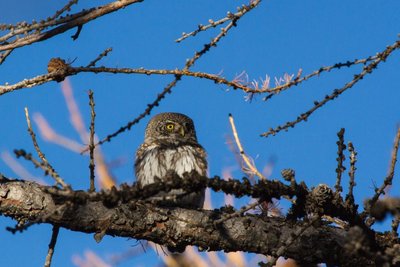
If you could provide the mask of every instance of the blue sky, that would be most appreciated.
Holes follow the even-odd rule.
[[[195,120],[199,140],[208,153],[210,175],[220,175],[225,168],[232,167],[236,178],[243,177],[226,143],[226,136],[231,134],[227,114],[232,113],[246,152],[255,159],[256,165],[261,169],[273,159],[272,178],[280,179],[280,171],[285,168],[294,168],[297,178],[312,186],[322,183],[334,186],[336,174],[336,134],[342,127],[346,128],[346,141],[352,141],[358,153],[355,195],[359,204],[373,193],[373,184],[380,185],[387,172],[396,126],[400,122],[399,87],[400,54],[397,50],[385,63],[347,92],[289,131],[265,138],[259,137],[262,132],[296,118],[298,114],[311,108],[314,100],[321,100],[335,88],[340,88],[361,70],[360,65],[349,69],[333,70],[285,92],[266,102],[257,96],[252,102],[245,101],[245,94],[209,81],[185,77],[152,114],[168,111],[185,113]],[[300,68],[307,74],[321,67],[374,55],[396,41],[400,32],[399,1],[368,1],[263,1],[258,8],[247,14],[219,45],[197,61],[193,70],[223,75],[230,80],[244,70],[252,80],[267,76],[280,77],[285,73],[296,74]],[[85,25],[77,41],[72,41],[73,30],[44,42],[17,49],[0,68],[0,84],[11,83],[45,73],[49,58],[57,57],[76,62],[72,65],[85,65],[105,49],[112,46],[113,50],[99,65],[122,67],[161,69],[182,68],[186,60],[219,32],[219,28],[204,32],[179,44],[173,41],[183,33],[193,31],[199,23],[206,24],[210,18],[215,20],[236,9],[243,1],[210,1],[145,1]],[[107,74],[80,74],[69,79],[74,89],[74,94],[88,125],[89,115],[87,91],[93,89],[96,101],[96,133],[103,138],[140,114],[172,78],[164,76],[115,75]],[[52,82],[38,87],[20,90],[0,96],[0,116],[3,128],[1,132],[0,152],[21,148],[34,152],[26,127],[24,107],[28,107],[31,113],[40,112],[57,131],[75,140],[80,140],[70,123],[68,112],[58,83]],[[41,266],[44,261],[51,232],[48,225],[36,225],[23,234],[12,234],[4,230],[0,238],[4,243],[0,265],[27,266]],[[92,236],[61,229],[53,266],[72,266],[71,257],[89,249],[101,255],[108,255],[126,250],[136,244],[135,240],[107,237],[97,245]],[[108,161],[124,158],[124,164],[112,171],[119,183],[133,181],[133,154],[143,139],[144,128],[149,118],[102,147]],[[88,184],[88,159],[40,139],[41,146],[47,157],[62,176],[76,188],[85,189]],[[36,1],[20,0],[0,4],[9,11],[1,16],[1,22],[12,23],[22,20],[40,19],[51,15],[63,5],[54,1]],[[129,266],[148,263],[154,265],[158,258],[149,253],[120,265]],[[14,172],[1,160],[0,171],[7,176],[14,177]],[[10,219],[0,217],[0,228],[15,225]],[[390,194],[398,196],[399,183],[397,174]],[[83,1],[73,11],[90,6],[93,1]],[[27,162],[21,162],[35,175],[40,176]],[[221,198],[214,197],[215,205],[221,204]]]

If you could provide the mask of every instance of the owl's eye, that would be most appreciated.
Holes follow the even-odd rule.
[[[172,131],[174,130],[174,126],[176,126],[172,123],[167,123],[166,125],[166,129],[171,132]]]

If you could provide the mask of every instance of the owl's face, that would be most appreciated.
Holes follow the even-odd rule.
[[[152,118],[149,122],[146,128],[145,137],[145,143],[152,143],[156,141],[168,144],[172,144],[177,145],[181,143],[197,142],[196,134],[193,122],[190,118],[183,114],[177,113],[160,113]]]

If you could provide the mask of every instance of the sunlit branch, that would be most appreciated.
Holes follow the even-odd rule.
[[[66,31],[75,27],[81,26],[95,19],[123,8],[131,4],[142,2],[144,0],[119,0],[105,5],[78,12],[78,13],[58,18],[58,12],[52,17],[56,18],[48,21],[44,21],[37,23],[35,23],[14,29],[10,29],[10,32],[0,38],[0,51],[8,50],[32,44],[33,43],[43,41],[65,32]],[[11,41],[7,41],[15,36],[24,34],[26,32],[31,32],[23,37],[17,38]],[[42,30],[49,29],[46,31]]]
[[[95,148],[94,144],[95,124],[95,118],[96,114],[94,108],[95,104],[94,102],[93,91],[89,89],[89,102],[91,113],[90,131],[89,140],[89,151],[90,159],[89,163],[90,175],[90,186],[89,190],[90,192],[94,192],[95,190],[95,186],[94,182],[95,178],[95,167],[94,152]]]
[[[333,90],[333,91],[330,95],[326,95],[324,99],[320,101],[315,101],[313,107],[307,111],[299,115],[295,120],[287,122],[274,128],[270,128],[267,132],[261,133],[260,136],[265,137],[276,134],[284,130],[286,131],[295,126],[299,123],[303,121],[307,121],[310,116],[317,110],[322,107],[327,103],[337,98],[343,93],[352,87],[361,80],[368,74],[372,73],[377,67],[380,63],[385,61],[391,54],[395,50],[399,49],[400,45],[400,41],[396,41],[393,45],[389,46],[383,51],[377,54],[376,59],[364,67],[361,73],[354,75],[354,78],[349,82],[345,84],[342,88]]]
[[[45,156],[43,152],[41,150],[36,140],[36,136],[32,128],[31,123],[29,116],[28,108],[25,108],[25,111],[26,119],[28,127],[28,131],[31,137],[35,150],[36,150],[39,157],[42,161],[43,162],[43,166],[46,167],[47,171],[50,175],[52,177],[53,177],[57,184],[59,184],[65,189],[70,189],[70,186],[64,182],[64,181],[58,174],[48,161]]]
[[[49,246],[48,251],[45,262],[44,267],[49,267],[51,266],[52,258],[54,253],[55,247],[57,240],[59,232],[60,227],[58,226],[53,226],[52,234],[50,242],[48,248]]]

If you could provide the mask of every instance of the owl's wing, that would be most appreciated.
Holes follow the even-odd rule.
[[[144,159],[146,152],[147,149],[149,145],[146,143],[144,143],[140,145],[136,152],[136,154],[134,166],[136,179],[139,187],[141,182],[140,177],[143,176],[139,174],[143,171],[142,168],[142,164],[141,164]]]
[[[196,155],[195,155],[197,158],[198,163],[199,161],[199,167],[201,168],[202,172],[200,175],[205,176],[207,175],[207,170],[208,166],[207,161],[207,154],[203,147],[199,144],[197,143],[195,146]]]

